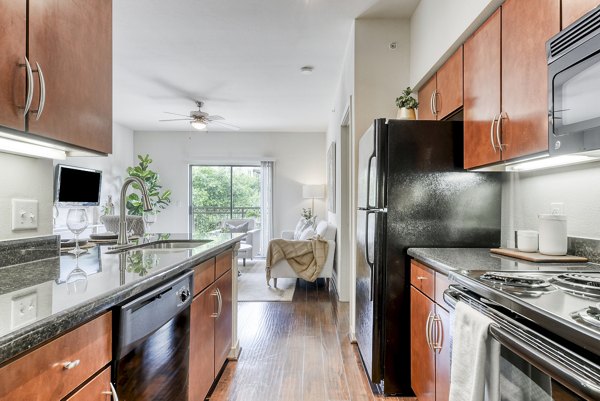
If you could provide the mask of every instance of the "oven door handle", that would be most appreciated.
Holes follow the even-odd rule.
[[[489,328],[489,334],[501,344],[528,362],[536,366],[547,374],[579,394],[584,397],[591,397],[591,399],[600,399],[600,386],[595,382],[584,376],[572,368],[565,360],[569,359],[581,362],[579,367],[585,371],[586,367],[581,366],[584,362],[581,358],[566,349],[561,347],[554,354],[563,356],[559,358],[553,356],[551,351],[544,352],[544,348],[550,349],[552,344],[546,345],[540,342],[532,344],[517,336],[497,323],[492,323]],[[452,286],[443,293],[443,300],[453,309],[454,309],[461,296],[469,298],[469,295],[454,286]],[[589,367],[587,371],[597,371],[597,366]],[[534,341],[537,339],[529,339]]]

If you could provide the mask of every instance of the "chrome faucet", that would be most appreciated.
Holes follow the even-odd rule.
[[[125,199],[128,186],[133,183],[137,183],[141,189],[143,209],[145,211],[151,211],[152,209],[146,185],[144,181],[137,177],[127,177],[122,186],[120,194],[120,202],[119,206],[120,210],[119,217],[119,231],[118,235],[117,246],[128,244],[127,232],[126,213],[125,209],[126,201]]]

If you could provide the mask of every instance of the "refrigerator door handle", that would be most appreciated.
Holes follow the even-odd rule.
[[[366,210],[365,217],[365,255],[366,261],[370,269],[370,279],[369,300],[373,302],[374,282],[374,262],[375,261],[371,262],[369,252],[369,215],[374,214],[378,211],[376,210]]]
[[[367,167],[367,173],[366,198],[367,196],[366,203],[367,209],[373,207],[377,207],[374,205],[370,204],[371,186],[371,168],[373,159],[376,157],[375,152],[369,157]],[[377,200],[375,200],[375,205],[377,202]]]

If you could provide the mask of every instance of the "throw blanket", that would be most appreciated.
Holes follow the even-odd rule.
[[[308,240],[291,240],[277,239],[271,240],[268,247],[266,263],[266,273],[267,283],[270,283],[271,273],[271,267],[281,260],[286,259],[292,268],[300,278],[313,282],[317,279],[322,270],[325,263],[328,250],[328,245],[327,241],[319,237]]]

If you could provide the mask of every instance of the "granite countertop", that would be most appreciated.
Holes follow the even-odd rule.
[[[542,270],[546,271],[587,270],[596,270],[600,269],[600,265],[592,263],[535,263],[490,253],[489,248],[409,248],[407,254],[420,261],[445,274],[455,271],[469,271],[473,270],[484,271],[538,271]]]
[[[77,261],[74,255],[68,253],[39,260],[28,260],[24,263],[0,266],[0,364],[99,315],[133,296],[159,284],[164,280],[173,277],[204,259],[214,256],[242,239],[243,233],[221,233],[201,236],[211,241],[191,249],[134,249],[114,254],[107,253],[109,246],[96,246],[80,256]],[[189,239],[187,234],[162,234],[158,239]],[[29,317],[27,311],[18,310],[19,305],[35,305],[35,311]],[[50,255],[57,254],[56,249],[47,249]],[[30,247],[26,250],[39,253],[39,249]],[[81,270],[75,271],[77,262]]]

